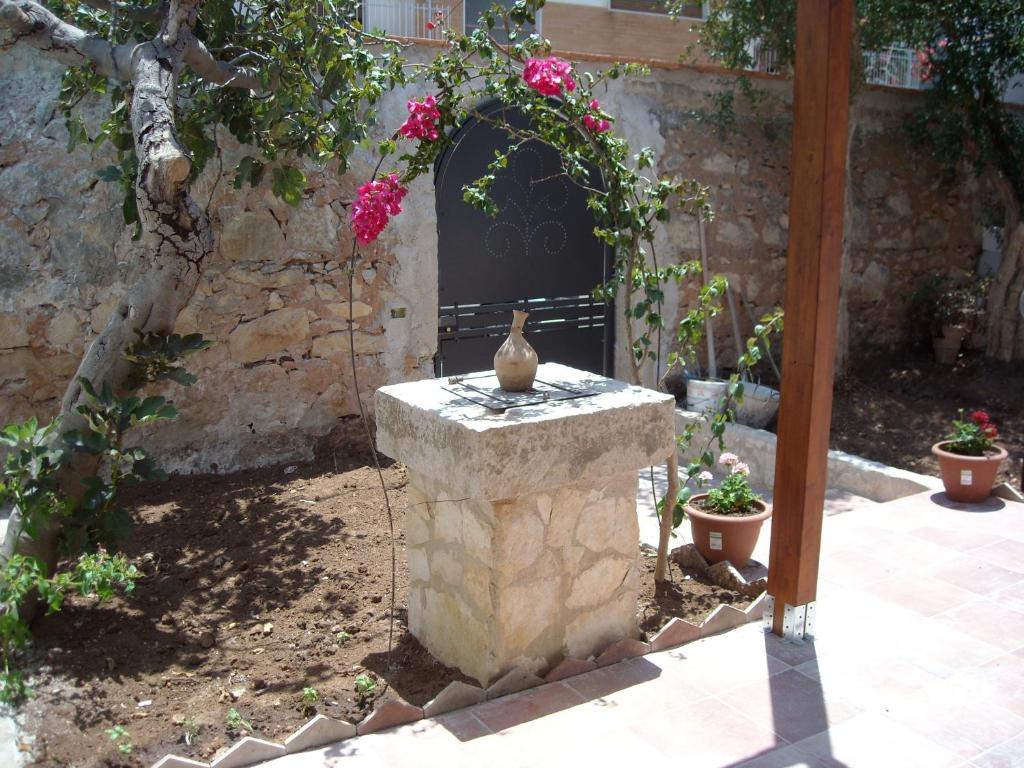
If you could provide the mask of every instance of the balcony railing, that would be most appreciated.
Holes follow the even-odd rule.
[[[925,82],[921,78],[921,65],[914,49],[894,46],[880,51],[869,51],[864,53],[864,76],[867,83],[917,90],[925,87]]]
[[[391,36],[439,40],[443,38],[437,14],[442,13],[445,23],[461,31],[464,25],[462,3],[456,4],[455,0],[406,0],[362,0],[362,22],[365,28],[380,30]],[[428,28],[428,23],[437,24],[433,29]]]
[[[393,37],[441,40],[443,36],[440,21],[460,32],[472,30],[481,13],[490,7],[494,0],[362,0],[362,22],[365,28],[381,30],[388,35]],[[501,30],[494,30],[495,36],[502,40]],[[540,15],[538,15],[537,31],[540,27]],[[505,0],[506,5],[511,5],[512,0]],[[427,24],[436,25],[432,30]]]

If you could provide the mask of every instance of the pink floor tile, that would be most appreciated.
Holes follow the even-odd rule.
[[[953,585],[948,582],[914,578],[904,574],[865,585],[863,589],[882,599],[899,605],[922,616],[933,616],[965,604],[977,598],[977,594]]]
[[[950,678],[950,683],[956,686],[961,692],[961,700],[969,702],[983,711],[990,706],[996,706],[1004,708],[1024,718],[1024,657],[1011,654],[1002,656],[981,666],[969,668]]]
[[[991,599],[998,603],[1008,605],[1013,608],[1020,611],[1024,611],[1024,581],[1021,581],[1000,590],[993,595],[989,595]]]
[[[911,730],[878,714],[866,713],[797,743],[795,747],[820,759],[826,764],[830,761],[836,761],[852,768],[926,768],[945,768],[959,765],[963,762],[960,757]]]
[[[560,682],[541,686],[537,688],[490,701],[472,708],[472,712],[480,721],[495,733],[583,703],[585,699],[577,691]]]
[[[844,549],[831,552],[823,552],[820,561],[821,578],[848,586],[858,586],[884,579],[896,572],[896,566],[864,551]]]
[[[933,618],[932,621],[944,623],[984,642],[1006,650],[1011,651],[1024,645],[1024,613],[986,599],[979,599]]]
[[[470,709],[463,709],[443,715],[437,718],[437,722],[459,740],[465,742],[491,734],[492,730],[482,723]]]
[[[813,639],[797,642],[788,642],[771,633],[764,633],[763,638],[765,650],[773,657],[791,666],[795,666],[815,659],[817,654],[815,642]]]
[[[960,686],[948,681],[911,695],[886,709],[887,716],[897,722],[910,728],[966,760],[976,758],[984,751],[1000,744],[1024,732],[1024,718],[988,700],[981,706],[982,701],[965,699]]]
[[[972,761],[972,765],[978,768],[1024,768],[1024,736],[1019,736],[1001,745],[994,748]]]
[[[865,711],[877,710],[935,683],[943,679],[901,657],[875,657],[868,659],[859,658],[852,654],[825,656],[796,668],[799,672],[819,681],[827,699],[840,701]]]
[[[751,636],[751,642],[739,647],[724,645],[720,648],[714,642],[715,638],[685,646],[668,654],[679,654],[677,661],[684,661],[688,663],[665,664],[665,672],[686,684],[712,694],[720,693],[739,686],[757,682],[771,675],[788,669],[789,665],[769,655],[757,636]],[[733,632],[729,632],[722,637],[727,637]]]
[[[972,550],[1000,541],[1002,537],[997,533],[982,531],[967,526],[949,527],[927,526],[910,531],[911,535],[960,552]]]
[[[963,632],[962,628],[931,619],[916,619],[904,623],[890,637],[889,652],[941,678],[947,678],[961,672],[965,669],[980,665],[1004,655],[1005,650]]]
[[[593,700],[657,679],[662,675],[662,669],[644,658],[632,659],[565,680],[563,683],[577,692],[582,700]]]
[[[1024,573],[1013,571],[971,555],[963,555],[923,575],[927,577],[934,577],[981,595],[994,594],[1000,590],[1024,580]]]
[[[840,762],[818,755],[813,755],[805,751],[796,745],[780,745],[740,764],[737,768],[851,768]]]
[[[1012,539],[1006,539],[983,547],[972,552],[974,556],[1015,572],[1024,573],[1024,542]]]
[[[874,557],[882,559],[899,572],[908,571],[930,570],[944,566],[955,553],[947,547],[941,546],[907,533],[898,533],[863,544],[864,549]]]
[[[724,703],[714,698],[677,708],[629,725],[636,737],[652,746],[663,755],[688,768],[717,768],[742,762],[773,748],[780,742],[771,731],[759,726]]]
[[[771,730],[788,742],[796,742],[820,732],[857,714],[857,709],[835,700],[828,701],[820,682],[791,669],[772,676],[761,682],[741,687],[723,694],[719,698],[765,729]]]
[[[614,688],[595,674],[591,673],[597,679],[592,682],[580,679],[581,685],[577,690],[589,700],[578,708],[595,722],[606,722],[610,720],[623,724],[644,719],[654,714],[707,698],[709,694],[704,690],[688,684],[678,676],[665,674],[642,684]]]

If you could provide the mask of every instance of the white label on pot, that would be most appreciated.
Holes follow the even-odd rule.
[[[972,470],[966,469],[960,471],[960,484],[964,486],[968,486],[972,485]]]
[[[722,533],[718,532],[712,532],[709,534],[710,538],[709,547],[713,550],[722,550]]]

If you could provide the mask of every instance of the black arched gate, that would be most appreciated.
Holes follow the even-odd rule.
[[[586,192],[562,174],[557,151],[539,142],[530,142],[517,149],[497,176],[490,192],[500,211],[494,219],[463,201],[463,187],[484,175],[496,152],[509,148],[509,134],[485,119],[505,109],[495,102],[477,109],[484,118],[471,117],[453,137],[453,145],[437,161],[435,183],[438,235],[439,303],[439,343],[434,373],[442,376],[491,369],[495,352],[509,330],[513,308],[530,311],[525,335],[543,362],[557,362],[609,376],[612,369],[612,307],[592,298],[592,290],[607,279],[610,267],[608,249],[593,235],[594,219],[586,204]],[[510,124],[525,124],[525,116],[505,110],[504,120]],[[601,184],[595,172],[593,184]]]

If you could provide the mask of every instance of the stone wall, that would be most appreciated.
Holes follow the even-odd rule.
[[[159,430],[158,453],[168,468],[185,471],[226,470],[311,458],[315,445],[356,410],[347,347],[348,302],[352,301],[360,388],[367,401],[377,385],[429,375],[436,346],[437,244],[431,181],[424,177],[413,184],[401,215],[375,246],[362,250],[350,297],[344,265],[351,243],[343,204],[369,172],[370,156],[359,156],[346,177],[310,165],[307,198],[295,209],[276,200],[267,188],[234,190],[231,170],[244,151],[221,132],[224,166],[211,162],[195,185],[196,198],[208,207],[220,243],[179,326],[181,332],[201,331],[216,343],[193,362],[200,382],[188,392],[173,392],[184,416]],[[94,175],[112,157],[82,146],[68,155],[62,118],[54,112],[61,70],[34,52],[19,48],[0,56],[0,395],[0,421],[52,414],[86,344],[105,322],[131,274],[133,243],[121,224],[120,193]],[[641,82],[613,81],[600,100],[635,146],[653,146],[661,171],[697,177],[711,186],[717,217],[709,228],[710,269],[726,273],[759,313],[781,301],[788,220],[789,83],[763,80],[769,98],[757,117],[740,112],[735,129],[722,134],[708,116],[708,93],[722,87],[716,77],[687,70],[657,71]],[[973,184],[946,186],[906,140],[902,129],[916,96],[867,91],[851,154],[854,233],[844,288],[852,350],[900,341],[905,294],[921,276],[942,267],[971,265],[981,246]],[[698,256],[695,222],[680,217],[659,235],[658,259],[690,259]],[[409,91],[388,97],[380,125],[400,123]],[[721,363],[736,359],[725,317],[716,326]],[[86,105],[87,123],[95,130],[103,104]],[[672,317],[686,297],[668,295],[667,316]],[[621,353],[615,370],[626,375]]]

